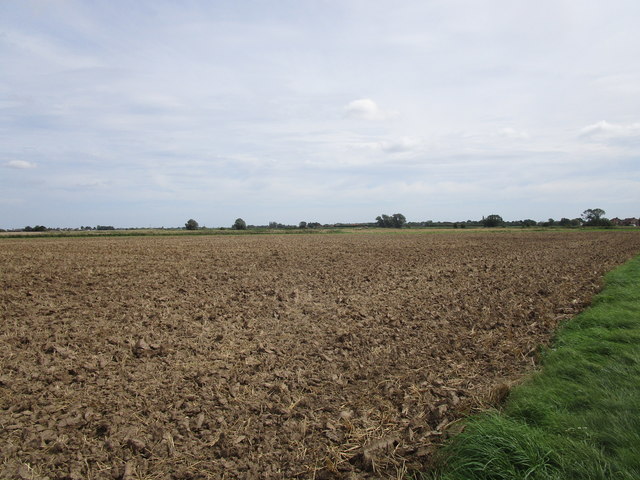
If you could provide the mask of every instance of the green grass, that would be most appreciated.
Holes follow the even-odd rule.
[[[613,479],[640,480],[640,256],[607,275],[604,290],[594,300],[592,307],[567,323],[559,330],[552,347],[543,352],[541,371],[513,390],[502,412],[493,411],[468,419],[465,431],[440,450],[435,472],[420,475],[416,478],[436,480],[488,480]]]

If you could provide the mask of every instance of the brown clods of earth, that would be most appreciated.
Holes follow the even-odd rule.
[[[390,478],[428,465],[436,444],[460,425],[459,418],[478,409],[502,404],[512,383],[535,367],[539,346],[547,344],[558,324],[586,307],[599,287],[604,273],[640,252],[640,234],[612,232],[408,234],[294,235],[211,237],[47,239],[1,239],[0,250],[0,478],[31,479],[289,479],[296,478],[337,479]]]

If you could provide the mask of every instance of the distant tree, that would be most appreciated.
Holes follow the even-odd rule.
[[[496,214],[492,214],[483,219],[481,223],[485,227],[491,228],[501,226],[505,223],[504,222],[501,216]]]
[[[306,229],[307,227],[307,223],[306,221],[302,221],[300,222],[298,227],[301,229]]]
[[[599,208],[593,209],[588,209],[583,212],[581,216],[584,222],[584,225],[591,226],[605,226],[610,225],[610,221],[604,217],[605,211]]]
[[[237,218],[232,226],[233,229],[238,230],[246,230],[247,228],[246,222],[241,218]]]
[[[384,228],[389,226],[390,224],[390,218],[388,215],[384,214],[383,215],[376,217],[376,222],[379,227],[383,227]]]
[[[33,229],[33,231],[38,232],[42,232],[47,231],[47,228],[44,226],[40,225],[36,225]]]
[[[406,224],[406,220],[405,216],[399,213],[396,213],[391,216],[384,214],[380,216],[376,217],[376,223],[379,227],[386,228],[402,228]]]
[[[26,232],[31,232],[33,231],[33,227],[29,226],[25,226],[27,227],[24,227],[23,231]]]
[[[552,218],[550,218],[546,221],[542,221],[538,224],[544,227],[551,227],[555,225],[556,225],[557,222]]]
[[[559,225],[563,227],[567,227],[571,226],[571,220],[568,218],[564,217],[559,221]]]
[[[537,225],[537,222],[534,220],[530,219],[526,219],[521,222],[521,223],[523,227],[532,227]]]
[[[197,230],[199,227],[199,225],[197,221],[193,219],[189,219],[185,224],[185,229],[190,230]]]
[[[311,222],[307,224],[308,229],[309,228],[320,228],[323,226],[318,222]]]
[[[270,229],[274,229],[278,228],[278,222],[272,221],[269,222],[269,227]]]
[[[393,224],[394,228],[401,228],[405,225],[407,221],[405,216],[399,213],[396,213],[392,216],[393,220]]]

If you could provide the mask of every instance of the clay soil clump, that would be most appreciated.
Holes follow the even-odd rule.
[[[57,239],[1,239],[0,253],[0,478],[35,479],[195,479],[388,478],[429,464],[435,445],[456,430],[463,415],[505,401],[511,384],[535,367],[540,345],[548,343],[557,325],[585,308],[601,285],[603,274],[640,252],[640,235],[614,232],[300,235]]]

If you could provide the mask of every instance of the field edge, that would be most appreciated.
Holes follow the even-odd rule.
[[[462,433],[455,437],[437,453],[434,471],[415,476],[424,480],[525,479],[640,479],[640,459],[634,452],[640,451],[640,329],[640,255],[606,275],[604,289],[594,299],[591,307],[566,323],[559,329],[551,347],[542,353],[542,369],[512,391],[502,411],[495,410],[469,418]]]

